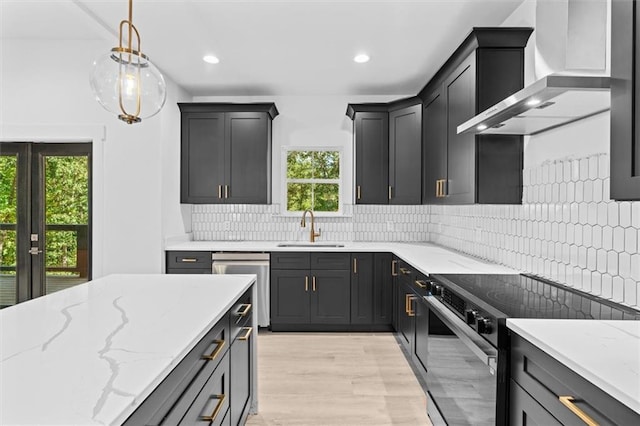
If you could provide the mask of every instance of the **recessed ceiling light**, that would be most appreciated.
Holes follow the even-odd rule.
[[[202,60],[210,64],[216,64],[220,62],[220,61],[216,56],[210,55],[205,55]]]
[[[477,126],[477,130],[482,131],[487,129],[487,125],[482,124]]]
[[[534,106],[540,104],[540,100],[533,98],[529,100],[525,103],[529,106]]]
[[[364,54],[359,54],[355,56],[353,60],[358,63],[365,63],[369,61],[370,59],[370,57],[366,54],[362,53]]]

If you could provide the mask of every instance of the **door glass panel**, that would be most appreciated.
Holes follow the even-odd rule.
[[[16,272],[17,258],[16,254],[17,242],[17,155],[2,155],[0,158],[0,308],[15,304],[17,300],[17,287]]]
[[[45,218],[45,290],[47,294],[88,281],[89,277],[89,254],[88,250],[89,222],[89,164],[87,156],[46,156],[44,160]]]

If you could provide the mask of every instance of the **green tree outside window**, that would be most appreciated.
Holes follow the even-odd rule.
[[[287,212],[297,212],[309,209],[318,212],[340,212],[340,151],[310,150],[306,151],[292,150],[287,152],[286,190],[287,194]]]

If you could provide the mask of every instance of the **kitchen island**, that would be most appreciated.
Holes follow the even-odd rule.
[[[131,415],[199,342],[227,313],[255,281],[255,275],[195,275],[191,276],[161,275],[111,275],[56,293],[28,301],[0,311],[0,424],[121,424]]]

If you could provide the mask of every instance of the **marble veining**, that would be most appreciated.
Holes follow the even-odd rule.
[[[40,425],[47,424],[82,425],[120,425],[170,372],[255,280],[255,275],[113,275],[0,310],[0,424]]]

